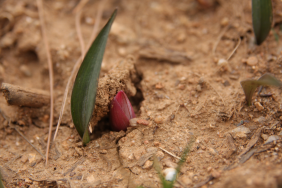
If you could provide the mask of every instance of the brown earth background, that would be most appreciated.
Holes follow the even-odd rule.
[[[103,3],[102,15],[99,31],[117,6],[118,13],[111,30],[108,40],[101,71],[94,114],[90,123],[92,127],[91,141],[86,147],[82,147],[80,138],[72,122],[70,111],[70,96],[68,97],[65,111],[56,141],[51,144],[49,164],[46,166],[43,158],[13,127],[17,128],[41,153],[45,154],[48,134],[50,106],[46,105],[40,108],[22,107],[8,105],[4,97],[0,97],[0,168],[5,187],[129,187],[135,188],[141,185],[145,187],[162,187],[157,172],[152,165],[154,153],[160,161],[160,168],[165,169],[175,167],[187,143],[194,139],[191,149],[178,177],[175,187],[247,188],[277,188],[282,185],[282,149],[281,136],[282,106],[281,89],[273,87],[264,87],[261,93],[270,95],[254,95],[252,107],[247,106],[240,81],[251,78],[258,78],[268,71],[282,81],[282,43],[282,1],[272,0],[274,16],[273,28],[265,42],[260,46],[254,45],[254,36],[252,28],[251,0],[176,0],[144,0],[140,1],[128,0],[89,0],[81,12],[81,30],[85,43],[88,44],[96,19],[96,13]],[[0,8],[0,82],[49,91],[49,83],[48,66],[36,1],[30,0],[2,0]],[[53,63],[54,79],[54,132],[59,116],[66,84],[76,61],[80,57],[81,51],[76,31],[74,10],[79,0],[44,0],[43,4],[46,29]],[[145,120],[148,124],[130,128],[126,131],[114,132],[110,130],[108,112],[109,103],[121,88],[129,96],[138,118]]]

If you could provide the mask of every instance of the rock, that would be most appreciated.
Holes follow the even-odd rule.
[[[267,119],[265,117],[261,116],[257,118],[254,118],[253,121],[257,123],[262,123],[266,121]]]
[[[223,25],[223,27],[228,25],[229,23],[229,19],[226,17],[224,17],[221,21],[220,23],[222,27]]]
[[[35,162],[36,154],[34,153],[30,153],[28,157],[28,159],[30,164],[34,162]]]
[[[167,158],[163,161],[165,166],[172,168],[176,168],[177,166],[177,164],[171,161],[171,158]]]
[[[264,144],[268,144],[274,141],[280,140],[280,136],[276,135],[273,135],[269,136],[267,140],[266,140]]]
[[[164,118],[161,116],[159,115],[154,119],[155,123],[160,124],[164,122]]]
[[[88,183],[92,183],[95,182],[96,179],[95,179],[94,175],[91,175],[87,177],[87,181]]]
[[[21,159],[22,164],[23,163],[25,163],[29,160],[28,159],[27,155],[23,155]]]
[[[158,149],[155,147],[150,147],[145,150],[149,153],[156,153]]]
[[[262,139],[266,141],[267,140],[269,136],[265,134],[261,134],[261,137],[264,138]]]
[[[221,174],[220,172],[215,170],[216,169],[213,169],[211,174],[213,178],[214,176],[214,178],[218,178],[222,175]]]
[[[192,181],[188,175],[182,175],[179,179],[181,182],[187,186],[192,184]]]
[[[247,64],[247,65],[251,66],[255,66],[258,62],[258,61],[257,57],[253,56],[252,56],[248,58],[246,62]]]
[[[158,151],[155,155],[158,159],[159,161],[163,159],[164,157],[164,153],[162,151]]]
[[[211,148],[208,148],[208,150],[210,153],[210,154],[214,155],[218,155],[218,151],[213,148],[209,147]]]
[[[235,138],[246,138],[247,136],[247,134],[251,133],[250,129],[242,125],[238,127],[237,127],[230,132],[234,139]]]
[[[143,166],[143,169],[148,169],[152,167],[153,165],[153,161],[147,160]]]
[[[230,69],[230,68],[227,60],[223,59],[219,59],[217,63],[218,66],[220,71],[223,72],[224,72],[228,71],[229,73]]]
[[[137,166],[135,166],[131,168],[131,172],[137,175],[141,173],[141,169]]]
[[[169,181],[173,181],[176,177],[177,172],[175,168],[166,168],[168,169],[164,169],[163,171],[164,177],[165,175],[165,180]]]
[[[264,110],[264,107],[262,106],[260,102],[254,102],[254,104],[258,110],[259,111],[260,111]]]
[[[196,91],[200,92],[202,90],[201,85],[198,84],[196,87]]]

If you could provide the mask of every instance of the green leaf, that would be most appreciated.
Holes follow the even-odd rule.
[[[75,82],[73,88],[71,99],[71,111],[73,122],[77,130],[83,141],[84,146],[90,141],[88,126],[90,120],[95,106],[96,94],[98,85],[98,81],[102,62],[103,57],[107,41],[108,35],[110,31],[111,27],[117,13],[116,9],[107,23],[97,36],[92,45],[88,51],[85,57],[77,74]]]
[[[2,182],[2,177],[0,172],[0,188],[4,188],[4,186]]]
[[[265,40],[268,35],[272,25],[273,16],[272,9],[272,5],[271,0],[252,0],[252,17],[253,27],[257,45],[259,45]]]
[[[266,73],[257,80],[245,80],[240,82],[245,94],[247,103],[250,107],[252,101],[252,97],[257,87],[262,86],[275,86],[279,87],[282,86],[282,85],[281,81],[280,81],[271,74],[267,73]]]

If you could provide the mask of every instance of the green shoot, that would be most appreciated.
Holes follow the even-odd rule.
[[[245,94],[246,100],[248,105],[250,106],[252,102],[252,97],[257,87],[262,86],[275,86],[279,87],[282,86],[282,85],[281,81],[280,81],[271,74],[267,73],[266,73],[257,80],[249,79],[251,80],[245,80],[240,82]]]
[[[117,10],[115,10],[108,22],[100,32],[94,41],[92,45],[88,51],[85,57],[77,74],[75,82],[73,88],[71,99],[71,111],[73,122],[78,132],[82,139],[84,145],[86,145],[90,140],[88,128],[88,125],[95,107],[96,95],[98,85],[98,81],[103,57],[106,46],[108,35],[110,31],[113,22],[117,13]]]
[[[263,42],[267,37],[270,31],[272,24],[273,16],[272,9],[272,5],[271,0],[252,0],[252,18],[253,28],[256,40],[256,44],[259,45],[263,43]]]
[[[193,140],[189,142],[183,152],[181,158],[178,163],[176,170],[176,173],[174,177],[173,181],[167,181],[162,173],[162,168],[161,170],[160,164],[156,156],[154,159],[154,167],[156,171],[157,171],[162,184],[162,187],[165,188],[173,188],[174,183],[175,183],[180,172],[181,168],[186,160],[187,156],[190,151],[192,145],[194,141],[195,140]],[[142,188],[142,186],[139,186],[139,188]]]

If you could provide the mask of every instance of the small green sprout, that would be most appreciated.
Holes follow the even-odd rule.
[[[176,170],[176,172],[174,176],[171,181],[166,180],[166,177],[163,175],[162,170],[160,166],[160,162],[158,161],[157,157],[154,157],[154,167],[156,171],[157,171],[162,184],[162,187],[165,188],[173,188],[173,186],[177,180],[177,178],[180,172],[181,168],[186,160],[188,153],[189,153],[193,143],[194,143],[194,139],[192,139],[187,145],[182,154],[181,158],[178,163]],[[138,186],[138,188],[143,188],[143,186]]]
[[[117,13],[116,9],[107,23],[97,36],[92,45],[88,51],[83,61],[77,74],[75,82],[73,87],[71,99],[71,111],[73,122],[78,132],[82,139],[84,145],[86,145],[90,140],[88,128],[88,125],[95,107],[96,95],[98,85],[98,81],[103,57],[106,46],[108,35],[110,31],[113,22]]]
[[[270,73],[266,73],[257,80],[250,79],[246,80],[240,82],[245,94],[247,103],[250,106],[252,102],[252,97],[257,87],[262,86],[275,86],[279,87],[282,86],[282,85],[281,81],[280,81],[271,74]]]
[[[262,44],[265,39],[266,39],[271,29],[273,17],[272,9],[272,5],[271,0],[252,0],[252,19],[254,34],[255,34],[256,44],[258,45]]]

